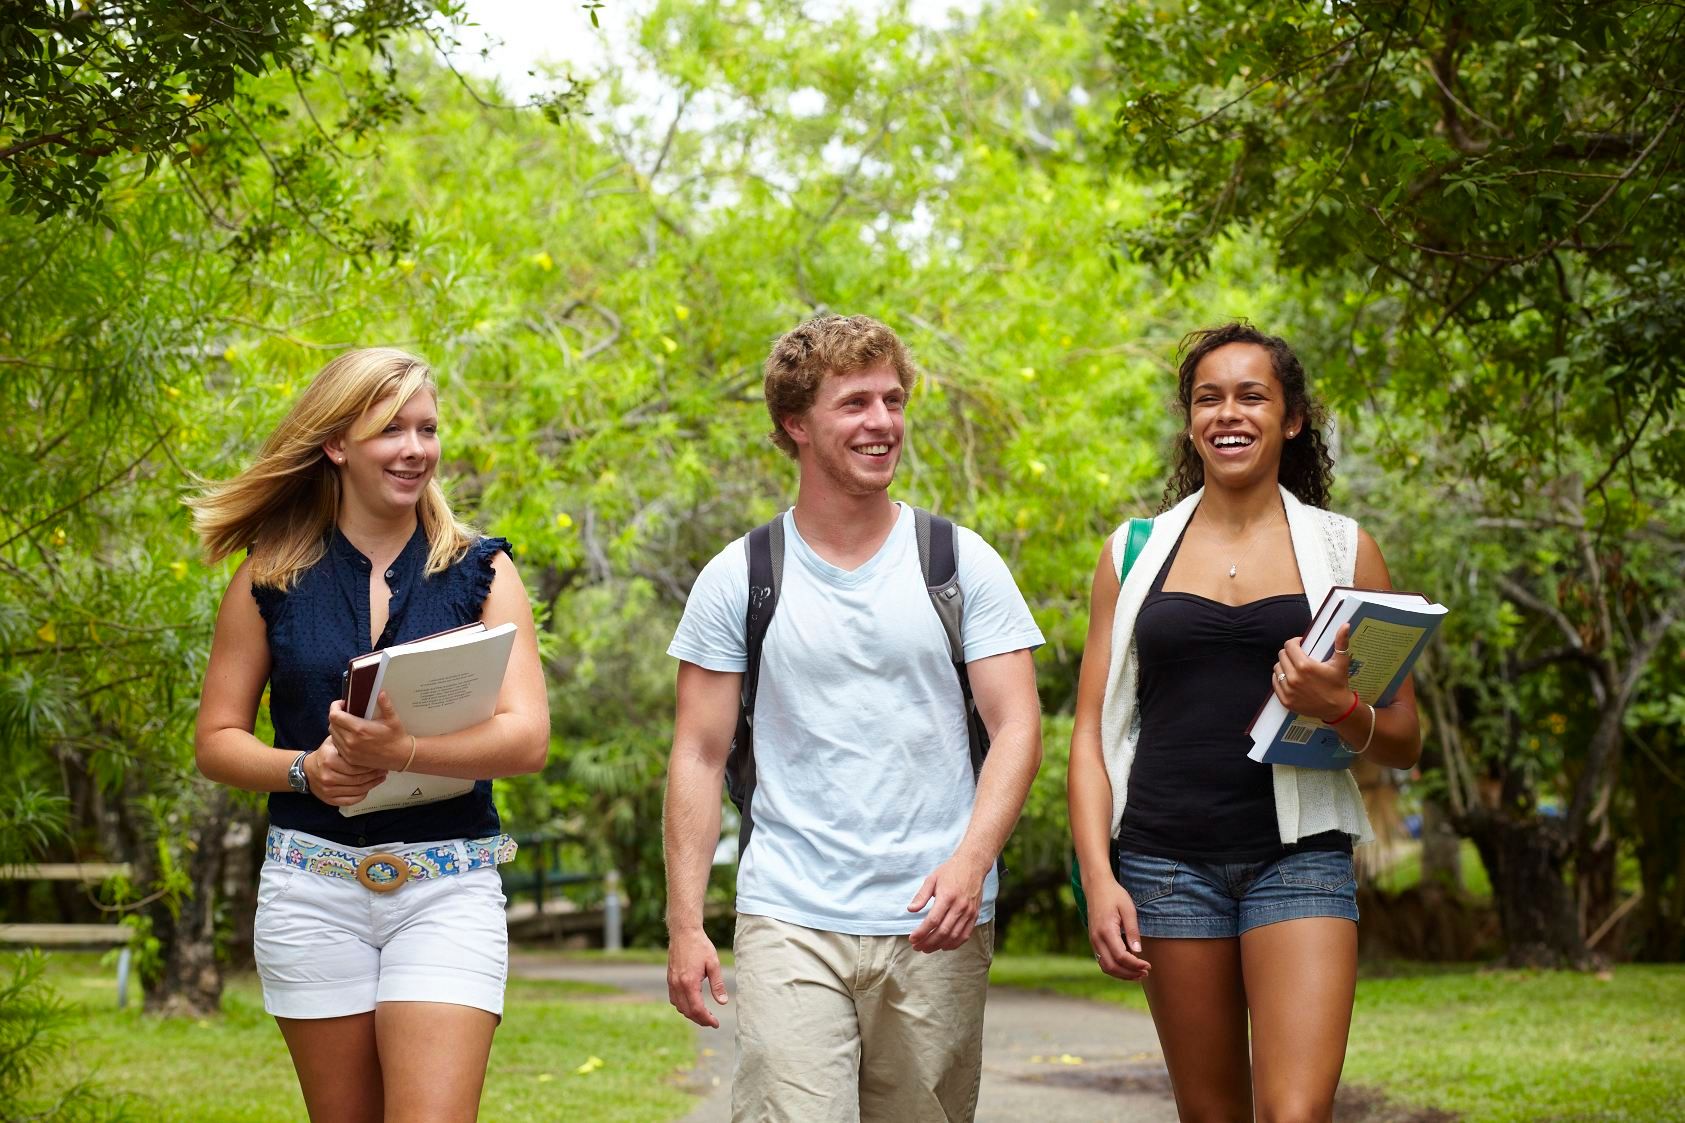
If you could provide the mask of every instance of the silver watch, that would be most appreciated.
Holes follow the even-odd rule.
[[[291,790],[301,794],[310,794],[308,779],[304,769],[304,761],[309,754],[307,750],[299,753],[295,758],[288,770],[288,783]]]

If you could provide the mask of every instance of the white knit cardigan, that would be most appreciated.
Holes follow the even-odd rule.
[[[1134,633],[1136,619],[1147,593],[1202,497],[1202,488],[1153,520],[1153,531],[1120,589],[1114,617],[1109,668],[1101,720],[1101,742],[1104,761],[1112,789],[1111,835],[1118,835],[1126,803],[1127,783],[1137,746],[1141,722],[1138,703],[1139,666]],[[1360,792],[1349,770],[1322,770],[1273,765],[1275,807],[1281,841],[1285,844],[1325,831],[1340,830],[1365,843],[1374,839]],[[1304,504],[1284,488],[1280,489],[1300,578],[1313,612],[1333,585],[1352,583],[1357,547],[1357,523],[1350,518]],[[1127,522],[1112,537],[1114,572],[1120,569],[1127,536]]]

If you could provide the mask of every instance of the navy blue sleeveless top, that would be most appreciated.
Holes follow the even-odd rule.
[[[254,586],[252,591],[266,624],[270,655],[270,713],[278,747],[299,750],[316,749],[328,735],[328,706],[342,695],[342,677],[349,659],[368,651],[371,625],[369,594],[371,563],[337,528],[331,532],[323,558],[299,576],[290,591]],[[347,817],[314,796],[289,791],[269,793],[268,809],[272,825],[301,831],[343,844],[363,846],[481,837],[501,831],[489,779],[463,795],[429,804]],[[424,576],[429,543],[420,525],[385,575],[391,593],[388,621],[376,647],[409,641],[478,620],[493,581],[495,555],[510,548],[505,538],[480,538],[457,563],[430,577]]]
[[[1279,838],[1271,767],[1250,760],[1248,726],[1270,693],[1276,655],[1287,639],[1304,634],[1312,618],[1305,593],[1273,596],[1234,606],[1190,593],[1164,591],[1163,586],[1182,543],[1179,539],[1155,579],[1137,617],[1135,636],[1140,664],[1140,739],[1129,779],[1128,802],[1118,836],[1119,848],[1182,861],[1240,863],[1273,860],[1288,852],[1306,850],[1351,850],[1351,837],[1337,831],[1315,834],[1285,847]]]

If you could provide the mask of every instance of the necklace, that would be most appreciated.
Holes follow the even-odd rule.
[[[1236,578],[1239,564],[1247,559],[1265,530],[1271,528],[1275,523],[1273,516],[1263,525],[1258,528],[1249,536],[1246,550],[1237,558],[1233,560],[1228,568],[1227,575],[1231,580]]]

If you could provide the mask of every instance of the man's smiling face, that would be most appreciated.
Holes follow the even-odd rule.
[[[891,363],[885,362],[858,372],[826,375],[807,413],[785,419],[785,428],[798,447],[798,457],[804,469],[821,474],[829,484],[845,494],[864,495],[886,490],[893,478],[904,440],[906,394]]]

